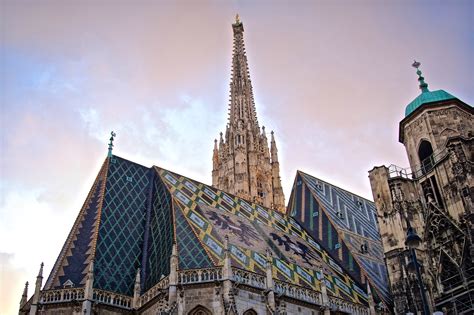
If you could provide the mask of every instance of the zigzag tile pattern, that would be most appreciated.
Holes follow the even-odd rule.
[[[334,231],[338,234],[338,239],[336,245],[340,252],[335,258],[344,265],[348,272],[352,271],[352,265],[359,265],[369,277],[375,286],[376,292],[380,293],[384,301],[388,304],[392,304],[388,283],[387,271],[383,259],[383,250],[376,220],[376,211],[374,203],[305,173],[299,171],[295,183],[290,200],[290,215],[320,239],[329,251],[335,251],[334,242],[326,241],[334,238]],[[294,195],[301,184],[310,192],[305,192],[308,198],[314,198],[317,210],[311,213],[307,213],[315,206],[305,206],[297,205],[298,199]],[[324,224],[320,225],[314,223],[319,216],[323,219]],[[367,252],[360,251],[362,245],[367,246]],[[355,257],[355,262],[351,261],[350,256]],[[332,228],[323,228],[330,224]],[[334,230],[328,234],[328,230]]]
[[[108,164],[106,159],[103,165],[70,232],[68,237],[45,285],[45,289],[50,289],[61,288],[66,281],[70,280],[75,287],[79,287],[84,286],[87,269],[93,254],[92,249],[95,239],[95,233],[98,222],[97,221],[99,209],[103,198],[103,187],[107,172]]]

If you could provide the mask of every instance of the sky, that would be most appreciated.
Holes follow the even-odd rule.
[[[345,1],[204,1],[108,1],[48,1],[0,0],[0,311],[0,315],[17,313],[24,283],[29,280],[31,296],[40,263],[44,261],[46,279],[107,153],[107,145],[111,129],[117,133],[114,154],[147,166],[158,165],[210,185],[213,142],[227,122],[232,45],[232,24],[238,12],[245,27],[244,36],[259,122],[269,132],[274,129],[279,152],[282,180],[287,202],[296,171],[301,170],[372,200],[368,172],[374,166],[395,164],[408,167],[404,146],[398,142],[398,123],[404,116],[404,107],[419,94],[413,59],[418,60],[430,89],[444,89],[470,105],[474,101],[474,1],[349,0]]]

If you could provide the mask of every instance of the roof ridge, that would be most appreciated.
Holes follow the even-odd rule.
[[[298,170],[296,171],[299,172],[303,174],[314,178],[327,184],[331,186],[339,189],[350,194],[365,200],[370,202],[371,203],[375,206],[375,202],[365,197],[361,196],[341,187],[330,183],[320,178],[310,174],[304,171]]]

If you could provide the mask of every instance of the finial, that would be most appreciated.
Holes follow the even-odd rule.
[[[236,14],[235,19],[235,24],[240,24],[241,23],[239,14]]]
[[[42,277],[43,273],[43,271],[44,263],[42,262],[40,266],[40,268],[39,272],[38,277]]]
[[[267,262],[271,262],[272,260],[272,254],[269,248],[267,248],[265,252],[266,254],[266,258]]]
[[[428,84],[424,81],[424,78],[420,69],[419,68],[421,64],[421,63],[415,60],[413,61],[412,67],[416,68],[417,70],[416,72],[419,78],[418,79],[419,83],[420,82],[419,88],[421,89],[422,93],[427,92],[429,92],[428,88]]]
[[[225,235],[224,240],[224,246],[225,250],[228,250],[229,248],[229,239],[228,235]]]
[[[140,284],[140,275],[141,269],[139,268],[138,267],[135,279],[135,283],[138,284],[136,283]]]
[[[26,281],[25,285],[21,299],[20,304],[20,308],[22,308],[27,302],[28,291],[28,287],[29,283],[27,282]]]
[[[24,296],[27,296],[28,292],[29,281],[28,283],[28,280],[25,284],[24,290],[23,293]]]
[[[110,141],[108,145],[108,157],[112,157],[113,144],[114,138],[116,135],[117,134],[113,131],[111,131],[111,136],[109,140],[110,140]]]

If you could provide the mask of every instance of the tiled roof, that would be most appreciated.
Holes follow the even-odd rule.
[[[363,282],[364,274],[368,276],[375,289],[387,304],[391,303],[386,266],[383,259],[384,255],[378,228],[375,203],[298,170],[288,207],[289,215],[305,228],[350,275]]]
[[[410,114],[416,110],[416,109],[424,104],[435,102],[443,101],[457,98],[443,90],[430,91],[426,90],[427,91],[424,91],[411,102],[408,104],[405,110],[405,117],[409,116]]]
[[[233,266],[256,273],[265,274],[266,256],[268,250],[272,255],[273,278],[319,291],[321,278],[320,270],[322,266],[329,294],[351,302],[367,304],[364,283],[345,270],[331,254],[296,221],[279,213],[206,185],[158,167],[148,168],[113,155],[106,160],[76,221],[47,282],[46,289],[60,288],[70,279],[76,287],[83,287],[88,264],[94,259],[94,287],[132,296],[136,271],[141,270],[142,292],[146,291],[169,273],[172,244],[177,243],[179,270],[214,267],[223,265],[225,235],[229,236],[229,248]]]

